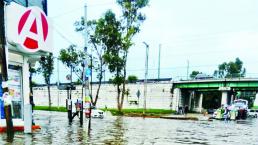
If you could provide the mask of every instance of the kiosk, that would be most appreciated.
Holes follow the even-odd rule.
[[[5,6],[5,29],[7,44],[6,42],[6,47],[8,62],[8,83],[9,93],[12,97],[12,113],[14,129],[24,127],[24,105],[30,104],[29,97],[30,92],[29,85],[29,63],[33,65],[40,59],[40,57],[52,52],[52,30],[49,24],[49,22],[44,12],[39,8],[34,6],[26,8],[14,2],[10,2],[10,4]],[[3,101],[0,99],[0,131],[4,129],[6,125],[3,109]],[[0,88],[0,97],[2,96],[2,88]]]

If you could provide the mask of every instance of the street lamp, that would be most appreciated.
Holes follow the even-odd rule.
[[[145,72],[144,87],[144,104],[143,115],[145,115],[146,109],[146,103],[147,89],[147,85],[148,71],[148,57],[149,53],[148,55],[149,51],[149,45],[145,42],[142,43],[146,46],[146,51],[145,66]]]

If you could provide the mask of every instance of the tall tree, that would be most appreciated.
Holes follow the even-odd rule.
[[[113,79],[111,79],[112,83],[116,85],[117,93],[117,105],[119,112],[122,108],[120,104],[121,104],[121,88],[120,88],[123,82],[123,78],[124,78],[122,73],[124,64],[123,56],[124,52],[122,45],[123,43],[122,35],[121,33],[122,29],[120,21],[118,20],[113,12],[109,10],[105,13],[104,20],[104,24],[102,30],[101,28],[101,33],[104,37],[103,36],[103,41],[106,46],[107,50],[103,56],[104,60],[108,65],[108,68],[110,72],[114,74]]]
[[[136,82],[138,79],[138,77],[134,75],[129,75],[127,79],[129,83],[136,83]]]
[[[140,32],[140,26],[142,23],[146,18],[146,16],[140,12],[140,10],[148,5],[149,1],[150,0],[117,0],[118,5],[121,7],[122,11],[122,18],[121,22],[122,26],[122,53],[121,57],[123,62],[122,68],[123,70],[122,81],[123,81],[121,102],[118,104],[118,108],[121,112],[121,110],[123,106],[124,97],[126,90],[125,86],[126,82],[126,70],[127,58],[129,50],[129,49],[133,44],[132,40],[135,35]]]
[[[52,53],[49,54],[40,58],[42,59],[39,61],[40,67],[38,68],[38,72],[42,73],[42,74],[44,78],[44,80],[47,85],[48,92],[49,108],[51,108],[51,103],[52,105],[51,101],[50,86],[50,80],[52,73],[53,75],[54,65],[53,67],[54,63],[54,58]]]
[[[63,64],[64,63],[69,69],[70,67],[71,73],[73,72],[77,74],[78,77],[79,75],[79,77],[82,82],[82,75],[81,75],[83,70],[82,65],[81,65],[85,58],[86,58],[86,54],[80,50],[79,51],[76,45],[71,45],[66,49],[61,49],[60,51],[59,58]]]
[[[102,82],[105,65],[105,62],[103,56],[104,55],[106,50],[106,46],[104,42],[106,38],[105,39],[103,34],[102,36],[103,31],[105,22],[105,18],[103,16],[101,19],[89,21],[87,22],[89,39],[89,47],[90,47],[92,51],[91,56],[91,61],[93,61],[91,68],[95,70],[97,72],[98,86],[96,93],[96,95],[93,101],[93,105],[96,106],[99,95],[100,90]],[[82,16],[81,21],[79,21],[75,22],[75,31],[78,32],[83,32],[85,25],[84,19]]]
[[[193,79],[197,76],[195,75],[202,73],[198,71],[192,71],[191,75],[190,73],[190,78]]]
[[[215,70],[214,72],[214,76],[218,77],[219,78],[228,78],[243,77],[245,76],[246,70],[247,69],[243,68],[243,63],[238,57],[237,59],[236,57],[235,62],[231,61],[227,63],[228,62],[225,62],[221,64],[218,66],[218,70]]]
[[[107,62],[108,66],[110,72],[114,74],[112,81],[117,87],[117,106],[119,111],[121,111],[123,107],[124,97],[126,93],[126,87],[125,89],[126,79],[126,70],[127,58],[129,49],[133,44],[132,40],[135,35],[140,32],[140,27],[141,23],[145,20],[145,16],[139,10],[143,8],[148,4],[149,0],[139,0],[135,1],[129,0],[117,0],[118,5],[122,8],[122,16],[120,20],[118,20],[113,12],[108,11],[105,16],[106,24],[108,24],[106,34],[107,38],[105,43],[108,47],[107,46],[107,51],[104,56],[104,60]],[[122,88],[120,88],[121,86],[122,84]]]

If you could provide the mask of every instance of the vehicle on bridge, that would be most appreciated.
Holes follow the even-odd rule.
[[[206,74],[200,73],[196,75],[194,79],[197,80],[202,80],[209,79],[213,79],[214,77]]]

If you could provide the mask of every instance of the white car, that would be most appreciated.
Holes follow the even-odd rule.
[[[258,117],[258,110],[253,109],[249,109],[251,110],[248,110],[248,116],[256,118]]]
[[[99,118],[103,119],[104,117],[104,111],[97,109],[92,109],[91,112],[92,110],[91,115],[91,117],[94,118]]]

